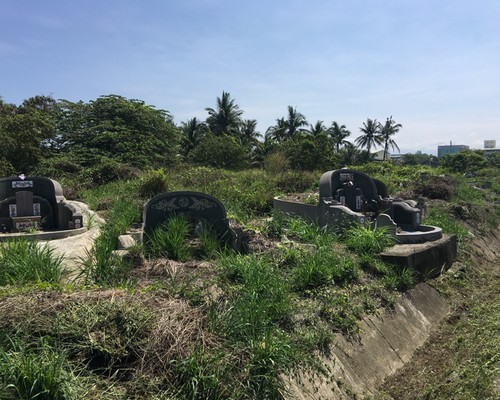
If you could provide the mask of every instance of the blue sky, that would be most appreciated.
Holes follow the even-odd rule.
[[[90,101],[101,95],[114,94],[141,100],[171,112],[176,123],[195,117],[206,119],[205,107],[214,107],[216,98],[227,90],[242,109],[246,119],[256,119],[261,133],[286,114],[288,105],[295,107],[312,123],[322,119],[328,127],[335,120],[351,129],[353,141],[360,133],[359,128],[368,117],[384,122],[390,115],[404,127],[395,138],[403,153],[418,151],[436,153],[438,145],[452,142],[482,149],[484,140],[495,139],[500,148],[500,0],[463,0],[251,0],[87,0],[83,1],[53,0],[0,0],[0,95],[4,101],[17,104],[34,95],[51,95],[57,99]]]

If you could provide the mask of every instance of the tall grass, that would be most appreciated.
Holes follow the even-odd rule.
[[[84,276],[86,283],[95,284],[105,286],[114,286],[126,283],[127,279],[127,273],[131,266],[125,261],[114,253],[117,245],[117,241],[118,236],[126,231],[133,222],[139,220],[140,211],[138,205],[134,199],[129,197],[130,193],[126,193],[119,197],[112,203],[106,215],[106,224],[101,227],[101,234],[95,240],[92,248],[81,261],[82,270],[80,274]]]
[[[189,222],[186,217],[179,215],[174,215],[166,223],[155,230],[152,235],[149,236],[147,242],[147,249],[150,255],[159,256],[181,261],[187,261],[191,255],[191,251],[188,239],[190,228]]]
[[[65,272],[63,265],[63,257],[55,254],[53,249],[47,244],[42,245],[33,241],[22,239],[15,239],[0,244],[0,285],[15,284],[38,283],[42,282],[53,283],[59,283]]]
[[[345,232],[345,242],[349,250],[356,252],[358,254],[376,254],[381,252],[386,248],[394,244],[395,244],[395,239],[388,231],[386,227],[376,228],[378,229],[372,229],[359,225],[354,225]]]
[[[0,395],[3,399],[50,400],[65,400],[71,398],[76,398],[77,390],[76,378],[68,367],[65,354],[55,351],[42,340],[38,346],[31,347],[12,340],[10,349],[0,348]]]
[[[357,279],[359,267],[355,261],[348,257],[342,257],[332,251],[331,248],[321,247],[313,251],[303,250],[295,261],[295,265],[292,271],[292,287],[298,291],[302,291],[319,287],[324,285],[331,284],[343,285]]]
[[[443,208],[434,207],[430,209],[430,210],[424,222],[430,225],[434,225],[442,228],[443,232],[457,235],[458,240],[461,241],[469,235],[469,231],[462,225],[458,221],[451,217],[449,213]]]

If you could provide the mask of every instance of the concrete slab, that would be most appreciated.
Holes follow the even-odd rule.
[[[443,269],[447,269],[456,260],[457,250],[457,240],[456,235],[443,234],[442,238],[432,242],[413,244],[401,244],[393,246],[380,254],[382,261],[404,267],[410,267],[416,270],[420,274],[427,277],[432,277],[438,275]]]

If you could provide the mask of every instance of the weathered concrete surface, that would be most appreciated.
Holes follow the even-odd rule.
[[[380,254],[382,260],[388,263],[399,265],[405,267],[411,267],[424,276],[430,277],[438,275],[442,269],[448,268],[456,260],[457,250],[457,239],[455,235],[443,234],[442,238],[436,241],[416,244],[400,244],[393,246]]]
[[[99,236],[100,230],[100,225],[106,222],[93,211],[84,203],[78,202],[74,202],[79,206],[82,211],[87,227],[87,231],[79,235],[56,240],[42,241],[39,243],[47,243],[54,249],[55,253],[64,257],[64,264],[70,273],[67,279],[72,280],[79,274],[80,260],[86,256],[87,252],[91,250],[95,239]]]
[[[352,399],[351,391],[359,395],[366,395],[373,394],[377,385],[386,377],[390,375],[403,366],[405,362],[409,361],[414,351],[424,343],[432,329],[449,313],[449,307],[445,300],[432,288],[425,284],[421,283],[398,299],[393,310],[387,310],[376,316],[368,316],[360,322],[361,333],[356,341],[348,341],[341,335],[337,335],[329,357],[322,360],[325,367],[330,371],[330,375],[326,379],[304,373],[298,378],[289,379],[290,399],[310,400],[315,399]]]

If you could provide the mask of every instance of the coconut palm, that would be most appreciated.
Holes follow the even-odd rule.
[[[243,145],[251,148],[255,148],[259,142],[258,138],[262,136],[256,129],[257,125],[257,120],[253,119],[246,119],[248,120],[243,120],[240,126],[240,140]]]
[[[208,112],[209,116],[206,121],[212,133],[216,135],[229,134],[236,134],[241,123],[241,116],[243,112],[235,102],[235,100],[230,98],[230,93],[223,91],[221,98],[217,97],[217,109],[209,108],[204,109]]]
[[[265,136],[266,140],[275,141],[280,142],[285,140],[286,138],[286,127],[284,118],[278,118],[276,121],[276,125],[272,126],[269,127],[266,131]]]
[[[194,148],[202,136],[206,134],[209,130],[207,124],[199,120],[195,117],[184,122],[181,122],[181,129],[183,136],[182,135],[181,145],[184,153],[186,154],[193,148]]]
[[[296,109],[291,106],[288,106],[288,116],[285,118],[278,118],[276,121],[276,125],[269,127],[266,133],[266,137],[273,139],[279,142],[284,141],[295,137],[298,133],[306,131],[301,127],[307,126],[308,123],[304,115],[296,111]]]
[[[381,135],[384,145],[384,161],[386,160],[386,156],[388,152],[390,146],[392,150],[396,149],[400,152],[400,150],[396,142],[391,137],[398,133],[402,126],[401,124],[396,124],[394,120],[393,121],[392,116],[387,119],[385,124],[379,124],[380,135]]]
[[[286,120],[285,119],[285,124],[287,132],[287,138],[293,138],[298,132],[302,132],[305,130],[301,128],[308,125],[306,117],[291,106],[288,106],[288,116]]]
[[[311,134],[312,136],[316,136],[324,132],[327,132],[327,128],[326,127],[323,123],[323,121],[318,120],[315,125],[311,124],[310,125],[309,129],[307,129],[307,132]]]
[[[339,152],[340,148],[341,145],[345,145],[349,143],[346,139],[351,133],[346,127],[345,125],[340,125],[335,121],[333,121],[331,126],[328,130],[328,132],[330,136],[333,140],[337,152]]]
[[[371,151],[372,147],[383,144],[383,140],[380,134],[380,127],[376,119],[373,120],[369,118],[363,123],[363,127],[359,127],[360,131],[364,133],[364,135],[359,136],[355,141],[357,145],[361,148],[366,148],[368,160],[371,158]]]

